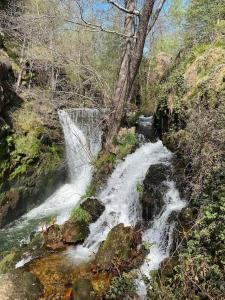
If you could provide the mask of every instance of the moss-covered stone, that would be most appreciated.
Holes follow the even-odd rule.
[[[1,254],[0,269],[0,274],[2,274],[6,273],[10,271],[14,268],[15,264],[15,257],[16,253],[13,251],[8,253],[5,253]]]
[[[135,228],[130,227],[126,227],[125,228],[123,224],[119,224],[112,229],[109,233],[106,240],[102,243],[97,253],[96,258],[96,263],[100,269],[104,269],[108,270],[117,268],[121,270],[131,268],[139,265],[143,261],[144,255],[142,249],[138,250],[138,246],[140,245],[141,241],[141,236],[140,231],[135,230]]]
[[[91,222],[95,222],[101,215],[104,212],[105,208],[105,207],[97,198],[91,197],[89,198],[88,198],[82,203],[81,203],[80,207],[86,211],[87,212],[88,212],[91,217]]]
[[[71,244],[75,244],[83,242],[88,235],[89,234],[89,230],[88,223],[87,223],[84,221],[74,221],[70,220],[70,221],[65,222],[62,227],[62,240],[64,243]]]

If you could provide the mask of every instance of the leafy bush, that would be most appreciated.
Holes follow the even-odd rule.
[[[135,282],[136,274],[133,272],[129,272],[131,273],[123,273],[122,276],[118,277],[115,277],[112,281],[111,285],[107,294],[106,299],[123,299],[128,296],[133,297],[135,296],[136,290],[136,286]]]
[[[39,155],[40,147],[40,142],[37,138],[35,134],[31,133],[27,134],[29,135],[23,136],[25,135],[19,136],[18,135],[15,139],[15,150],[13,153],[14,156],[19,155],[23,155],[32,158],[36,157]]]

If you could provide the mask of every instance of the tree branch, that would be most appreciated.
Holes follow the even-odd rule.
[[[131,11],[126,9],[126,8],[120,5],[116,2],[111,0],[107,0],[107,2],[111,4],[120,10],[128,14],[132,14],[138,16],[140,16],[140,12],[139,11],[134,9],[134,10]]]
[[[156,22],[163,7],[166,1],[167,0],[160,0],[160,1],[159,5],[157,9],[152,17],[151,21],[149,25],[147,34],[151,33],[150,32],[154,26]]]

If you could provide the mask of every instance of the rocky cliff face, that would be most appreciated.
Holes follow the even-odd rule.
[[[58,185],[65,181],[66,175],[66,171],[63,162],[61,143],[62,137],[60,126],[58,121],[55,107],[43,99],[37,97],[33,98],[25,93],[18,95],[14,89],[15,79],[13,67],[13,61],[9,57],[4,49],[0,49],[0,152],[0,228],[19,217],[36,204],[38,204],[51,194]]]

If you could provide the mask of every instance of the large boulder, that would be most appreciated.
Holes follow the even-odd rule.
[[[80,242],[83,242],[88,235],[89,233],[89,228],[87,223],[83,222],[73,221],[74,220],[69,220],[63,224],[62,231],[62,239],[64,243],[69,244],[76,244]]]
[[[0,277],[0,299],[3,300],[34,300],[39,299],[43,292],[43,288],[39,280],[32,274],[21,270],[17,270],[12,273],[9,273]]]
[[[87,198],[84,202],[73,211],[71,215],[71,219],[67,221],[61,226],[54,224],[49,227],[43,232],[45,245],[46,247],[54,250],[63,248],[67,245],[73,244],[74,245],[83,242],[89,233],[89,226],[91,222],[95,222],[100,216],[103,212],[105,208],[103,204],[99,200],[95,198]]]
[[[97,198],[91,197],[89,198],[88,198],[80,205],[82,209],[83,209],[88,212],[91,217],[92,220],[90,221],[94,222],[99,218],[104,211],[105,209],[105,207]]]
[[[62,235],[61,228],[59,225],[55,224],[49,227],[43,232],[44,238],[44,242],[46,247],[54,250],[59,249],[61,249],[65,247],[62,240]]]
[[[144,187],[144,192],[142,198],[142,205],[143,209],[142,211],[143,219],[147,221],[151,221],[153,218],[155,216],[160,212],[164,204],[164,198],[165,194],[168,189],[166,182],[168,178],[171,171],[169,166],[162,164],[151,165],[143,183]]]
[[[140,246],[141,242],[141,231],[133,227],[125,227],[124,224],[119,224],[112,229],[109,233],[106,240],[102,243],[97,253],[96,258],[96,263],[98,267],[102,270],[111,270],[116,269],[122,270],[129,269],[133,267],[137,267],[143,260],[145,255],[143,250]]]

